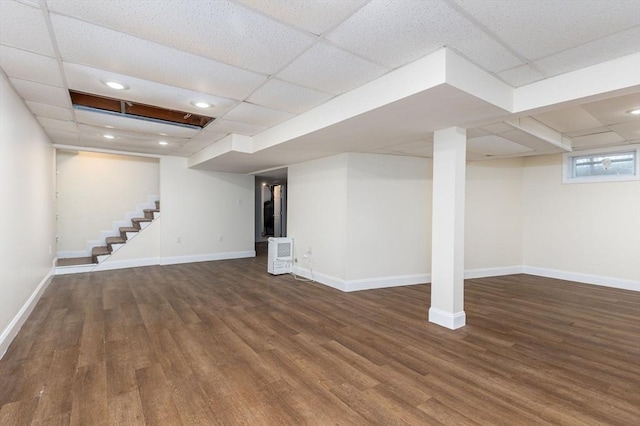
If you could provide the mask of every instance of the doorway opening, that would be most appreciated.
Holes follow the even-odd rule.
[[[287,168],[284,168],[260,173],[255,175],[255,242],[264,242],[270,237],[285,237],[287,233],[286,221],[287,217]]]

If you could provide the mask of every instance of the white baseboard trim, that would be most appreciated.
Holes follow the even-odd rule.
[[[320,273],[314,271],[312,272],[308,269],[295,266],[293,268],[293,273],[302,277],[327,286],[341,291],[346,292],[345,281],[335,277],[328,275]]]
[[[640,281],[600,276],[588,274],[566,271],[530,266],[523,266],[521,272],[526,274],[571,281],[587,284],[597,285],[627,290],[640,291]]]
[[[466,315],[464,311],[459,312],[455,313],[450,313],[430,306],[429,313],[429,321],[436,324],[453,330],[457,329],[466,325]]]
[[[16,336],[37,304],[40,298],[49,285],[55,274],[55,269],[53,266],[39,284],[23,306],[5,329],[0,336],[0,360],[3,357],[13,340]]]
[[[351,292],[365,290],[385,288],[410,285],[422,284],[430,282],[430,274],[424,274],[408,275],[389,277],[383,277],[355,280],[345,280],[328,275],[316,272],[311,273],[309,269],[294,266],[293,273],[307,279],[311,279],[316,282],[339,290],[345,292]]]
[[[234,259],[254,257],[256,256],[255,250],[251,250],[247,251],[229,252],[182,256],[168,257],[160,257],[160,265],[166,265],[188,263],[199,262]]]
[[[635,291],[640,291],[640,281],[608,277],[537,267],[514,265],[513,266],[497,267],[465,270],[464,278],[469,279],[519,274],[526,274],[571,281],[582,283]],[[401,276],[384,277],[356,280],[345,280],[313,271],[313,277],[308,269],[294,266],[293,270],[295,274],[339,290],[346,292],[419,284],[432,282],[430,274],[421,274]]]
[[[515,266],[497,267],[487,268],[473,269],[469,269],[465,270],[464,275],[464,279],[470,279],[490,277],[518,274],[523,273],[523,267],[520,265],[513,265]]]
[[[92,272],[97,265],[95,264],[89,264],[87,265],[61,266],[55,267],[55,275],[64,275],[81,273]]]
[[[94,272],[110,270],[130,268],[158,265],[160,262],[158,257],[152,257],[148,258],[144,258],[127,260],[115,261],[99,263],[93,270]]]
[[[431,279],[431,274],[416,274],[414,275],[409,275],[385,277],[374,278],[355,280],[347,280],[345,283],[346,292],[374,289],[386,288],[402,286],[430,283]]]

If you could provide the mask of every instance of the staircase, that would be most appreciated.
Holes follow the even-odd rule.
[[[86,257],[60,257],[56,263],[56,270],[63,268],[76,268],[81,267],[85,272],[93,269],[87,267],[95,267],[109,257],[114,252],[124,245],[152,222],[160,216],[160,201],[153,201],[155,208],[142,209],[146,206],[140,206],[138,212],[144,213],[144,217],[134,217],[126,221],[114,222],[114,228],[110,231],[102,231],[105,246],[100,244],[101,240],[88,241],[87,244],[91,244],[91,255]],[[131,221],[131,226],[126,226],[127,221]],[[127,216],[135,216],[135,213]],[[154,206],[151,203],[148,207]],[[123,225],[118,228],[117,225]]]
[[[131,219],[132,227],[119,227],[120,236],[107,237],[105,241],[106,245],[102,246],[94,247],[91,254],[92,263],[100,263],[123,245],[129,240],[134,237],[143,229],[147,226],[156,218],[160,211],[160,201],[155,201],[155,209],[143,209],[144,217]]]

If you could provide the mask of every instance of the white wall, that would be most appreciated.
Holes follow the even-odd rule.
[[[302,255],[311,247],[314,279],[344,290],[353,290],[430,281],[431,257],[432,159],[349,153],[289,166],[289,235],[294,238],[298,273],[308,275],[309,263]],[[465,269],[477,276],[511,272],[522,266],[522,158],[471,163],[467,167]]]
[[[55,250],[55,224],[54,151],[48,139],[37,122],[10,86],[4,74],[0,73],[0,356],[4,353],[38,299],[40,293],[48,283],[48,279],[53,272],[52,264]]]
[[[288,221],[287,225],[288,235],[294,238],[294,254],[298,261],[299,268],[309,269],[326,276],[341,279],[346,278],[347,204],[347,168],[348,154],[339,155],[292,165],[288,169]],[[303,256],[310,247],[312,254],[311,259],[304,259]]]
[[[348,157],[347,196],[347,261],[346,280],[352,280],[425,274],[430,270],[431,212],[431,186],[427,183],[432,174],[432,162],[428,159],[396,156],[352,153]]]
[[[159,162],[157,158],[105,154],[101,153],[58,151],[57,156],[58,225],[58,250],[60,256],[67,257],[63,252],[74,252],[86,250],[88,240],[98,239],[101,231],[110,230],[114,221],[123,221],[127,213],[136,211],[137,204],[149,203],[149,196],[159,194]]]
[[[519,267],[522,263],[523,186],[523,158],[502,159],[467,163],[466,175],[465,224],[465,270],[472,271],[494,268]]]
[[[160,163],[160,188],[162,224],[161,231],[161,263],[174,263],[255,255],[254,236],[254,176],[226,173],[211,172],[187,168],[187,159],[176,157],[162,157]]]
[[[611,278],[610,283],[619,280],[640,281],[640,181],[578,184],[562,184],[562,158],[560,154],[527,158],[524,163],[524,219],[523,264],[529,267],[545,269],[537,272],[544,273],[546,269],[578,274],[572,279],[584,279],[587,283],[590,279],[595,283],[600,283],[599,276],[607,284],[607,278]]]

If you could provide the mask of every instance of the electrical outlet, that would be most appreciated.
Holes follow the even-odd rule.
[[[179,235],[176,240],[177,245],[178,244],[181,244],[182,242],[181,238]]]
[[[218,242],[222,242],[224,238],[224,237],[223,235],[219,235],[218,238]]]

